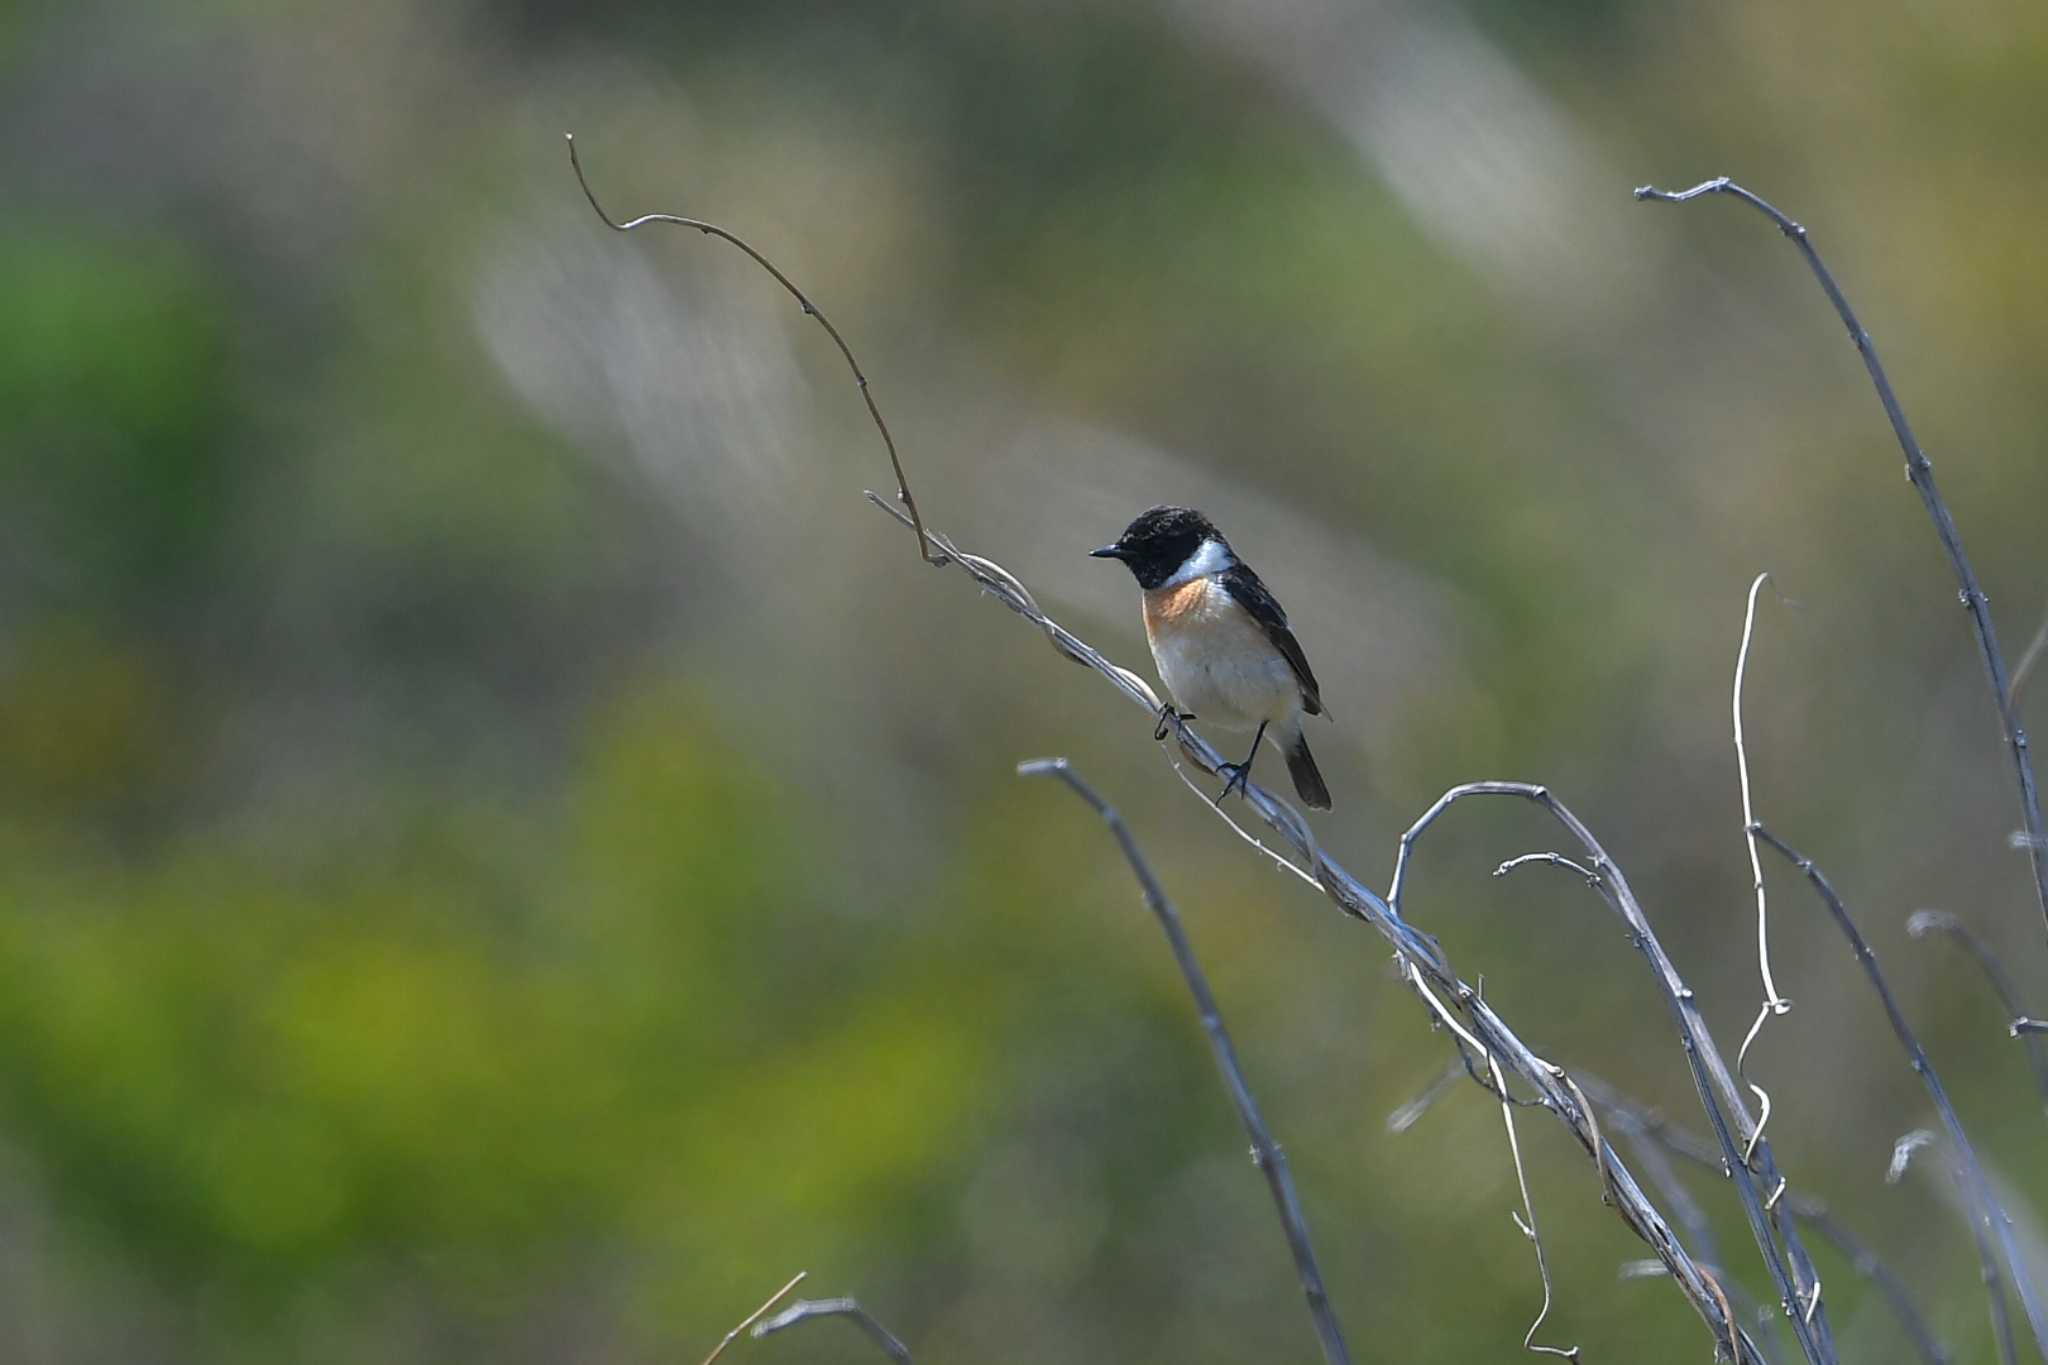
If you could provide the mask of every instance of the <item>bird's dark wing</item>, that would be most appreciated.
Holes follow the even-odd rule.
[[[1233,598],[1249,612],[1289,663],[1299,683],[1306,712],[1312,716],[1323,712],[1318,683],[1301,647],[1290,628],[1283,608],[1251,568],[1240,562],[1217,576]]]

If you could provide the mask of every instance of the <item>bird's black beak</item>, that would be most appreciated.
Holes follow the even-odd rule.
[[[1113,544],[1089,551],[1091,557],[1115,559],[1123,559],[1123,553],[1117,545]]]

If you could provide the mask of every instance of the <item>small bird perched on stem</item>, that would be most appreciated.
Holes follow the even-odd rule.
[[[1222,795],[1243,791],[1260,743],[1269,733],[1284,755],[1298,794],[1309,807],[1328,810],[1332,800],[1303,735],[1302,716],[1324,714],[1319,685],[1277,599],[1202,512],[1164,504],[1141,513],[1113,544],[1091,551],[1092,556],[1121,560],[1143,589],[1143,619],[1155,664],[1175,703],[1163,709],[1157,737],[1163,738],[1171,719],[1200,719],[1233,730],[1257,729],[1244,762],[1222,765],[1226,780]]]

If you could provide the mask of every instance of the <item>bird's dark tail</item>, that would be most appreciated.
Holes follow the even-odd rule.
[[[1298,725],[1292,735],[1287,739],[1284,750],[1289,771],[1299,796],[1311,808],[1329,810],[1332,804],[1330,794],[1310,751],[1305,737]]]

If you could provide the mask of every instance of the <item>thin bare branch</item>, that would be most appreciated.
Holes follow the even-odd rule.
[[[1759,1103],[1758,1117],[1745,1146],[1743,1159],[1746,1164],[1751,1160],[1757,1143],[1762,1140],[1763,1134],[1771,1116],[1772,1102],[1770,1096],[1763,1088],[1748,1080],[1744,1072],[1748,1051],[1760,1035],[1763,1025],[1773,1012],[1771,1001],[1765,1000],[1738,1049],[1736,1073],[1748,1087]]]
[[[1908,918],[1906,931],[1917,940],[1933,933],[1943,934],[1962,946],[1977,964],[2000,1002],[2010,1036],[2023,1039],[2044,1108],[2048,1108],[2048,1053],[2039,1034],[2048,1032],[2048,1028],[2020,1028],[2021,1023],[2032,1025],[2019,999],[2015,985],[2003,964],[1989,946],[1956,915],[1938,910],[1920,910]]]
[[[1253,1159],[1267,1180],[1294,1262],[1325,1359],[1333,1365],[1348,1365],[1350,1355],[1323,1283],[1305,1219],[1283,1151],[1270,1134],[1246,1080],[1220,1012],[1177,913],[1142,854],[1121,815],[1075,772],[1065,757],[1026,762],[1017,767],[1021,776],[1051,776],[1063,782],[1108,825],[1140,886],[1146,904],[1162,927],[1195,1005],[1219,1069],[1251,1143]]]
[[[1780,1189],[1773,1200],[1847,1260],[1858,1275],[1870,1281],[1890,1308],[1926,1365],[1948,1365],[1950,1355],[1935,1337],[1905,1281],[1820,1199]],[[1641,1155],[1661,1149],[1719,1178],[1725,1170],[1724,1160],[1713,1141],[1670,1122],[1657,1110],[1628,1097],[1602,1079],[1581,1071],[1577,1077],[1594,1103],[1607,1112],[1609,1127],[1637,1140],[1634,1145]],[[1666,1179],[1658,1182],[1670,1202],[1683,1213],[1690,1206],[1693,1216],[1705,1219],[1665,1167]],[[1711,1239],[1696,1240],[1694,1245],[1711,1247]],[[1645,1160],[1646,1171],[1658,1169]]]
[[[1573,1361],[1578,1361],[1580,1350],[1576,1345],[1566,1348],[1534,1343],[1535,1335],[1547,1317],[1552,1303],[1552,1288],[1542,1241],[1538,1232],[1514,1121],[1514,1106],[1509,1102],[1507,1084],[1493,1055],[1487,1051],[1485,1060],[1500,1098],[1501,1109],[1522,1202],[1522,1214],[1511,1214],[1518,1228],[1532,1245],[1542,1287],[1542,1302],[1538,1313],[1525,1334],[1522,1345],[1526,1351],[1556,1356]]]
[[[761,1318],[777,1303],[791,1292],[807,1275],[808,1271],[800,1271],[737,1325],[727,1332],[718,1344],[703,1361],[701,1365],[713,1365],[737,1337]]]
[[[1974,1248],[1978,1258],[1981,1277],[1991,1309],[1991,1319],[1995,1343],[2002,1365],[2015,1365],[2017,1353],[2010,1316],[2005,1307],[2004,1296],[2000,1284],[1997,1257],[1980,1222],[1971,1219],[1970,1224]],[[1952,1170],[1950,1174],[1960,1188],[1967,1204],[1969,1198],[1967,1182],[1960,1170]],[[2024,1275],[2024,1269],[2016,1274]]]
[[[1743,811],[1743,830],[1752,871],[1757,910],[1757,937],[1759,966],[1764,992],[1764,1008],[1768,1013],[1781,1015],[1789,1011],[1792,1003],[1781,996],[1774,983],[1769,961],[1767,893],[1754,828],[1755,820],[1744,732],[1742,701],[1747,664],[1752,641],[1758,593],[1771,576],[1766,572],[1758,574],[1748,590],[1742,634],[1734,675],[1731,708]],[[1768,1099],[1758,1090],[1759,1101],[1768,1105]],[[1743,1065],[1739,1054],[1737,1069],[1740,1074]]]
[[[1278,869],[1292,874],[1314,889],[1322,889],[1311,874],[1283,854],[1269,847],[1234,818],[1224,806],[1221,799],[1196,784],[1187,774],[1181,762],[1168,751],[1169,762],[1180,781],[1213,809],[1229,828],[1259,853],[1273,862]]]
[[[1491,876],[1497,878],[1503,877],[1523,866],[1534,864],[1546,865],[1576,873],[1589,887],[1598,888],[1600,881],[1599,875],[1580,864],[1554,851],[1543,851],[1522,854],[1503,862],[1496,867]]]
[[[912,1358],[906,1347],[874,1318],[851,1296],[825,1300],[799,1300],[773,1317],[754,1326],[750,1334],[752,1338],[759,1339],[816,1318],[827,1317],[845,1317],[854,1323],[886,1354],[899,1365],[913,1365]]]
[[[897,496],[920,534],[924,525],[894,441],[871,390],[870,381],[837,328],[798,285],[756,248],[729,230],[708,222],[675,214],[653,213],[623,221],[613,219],[601,206],[584,173],[572,133],[565,133],[571,165],[583,193],[597,217],[615,232],[628,232],[651,223],[663,223],[692,229],[731,243],[775,279],[798,303],[803,313],[816,319],[839,350],[854,379],[871,418],[884,443],[897,485]],[[921,533],[917,544],[922,558],[935,565],[945,562],[929,549],[927,540]]]
[[[1610,1129],[1631,1140],[1630,1147],[1640,1166],[1671,1208],[1674,1216],[1687,1231],[1704,1264],[1716,1267],[1726,1266],[1705,1210],[1677,1174],[1645,1119],[1630,1109],[1616,1105],[1611,1099],[1597,1099],[1596,1103],[1607,1110]],[[1606,1093],[1607,1087],[1581,1073],[1579,1079],[1583,1086],[1599,1086],[1596,1095]]]
[[[1627,1110],[1608,1109],[1609,1124],[1629,1141],[1629,1150],[1676,1217],[1699,1253],[1702,1268],[1712,1287],[1759,1328],[1771,1332],[1773,1350],[1783,1346],[1783,1314],[1764,1310],[1732,1277],[1727,1276],[1712,1227],[1701,1205],[1678,1175],[1658,1137],[1646,1131],[1642,1122]],[[1597,1083],[1581,1076],[1586,1085]],[[1703,1151],[1711,1146],[1701,1139]]]
[[[1963,1172],[1965,1196],[1973,1222],[1986,1227],[2001,1250],[2039,1350],[2048,1357],[2048,1319],[2015,1244],[2008,1218],[1999,1205],[1974,1149],[1928,1055],[1913,1032],[1876,963],[1875,956],[1830,880],[1810,859],[1759,824],[1755,834],[1799,870],[1814,889],[1849,944],[1865,976],[1882,1005],[1891,1028],[1913,1071],[1919,1076],[1935,1108]],[[1994,1281],[1995,1269],[1984,1266],[1995,1321],[2006,1312],[2003,1293]]]
[[[1986,597],[1965,554],[1955,521],[1938,491],[1932,467],[1912,431],[1878,357],[1875,346],[1811,242],[1807,229],[1755,194],[1724,175],[1676,193],[1642,185],[1634,191],[1635,199],[1682,203],[1705,195],[1725,194],[1738,198],[1765,215],[1796,245],[1857,348],[1906,462],[1906,474],[1919,494],[1955,576],[1962,605],[1970,612],[1991,686],[2003,737],[2009,749],[2019,791],[2039,910],[2048,925],[2048,838],[2024,729],[2020,724],[2014,700],[2017,690],[2008,678]]]

